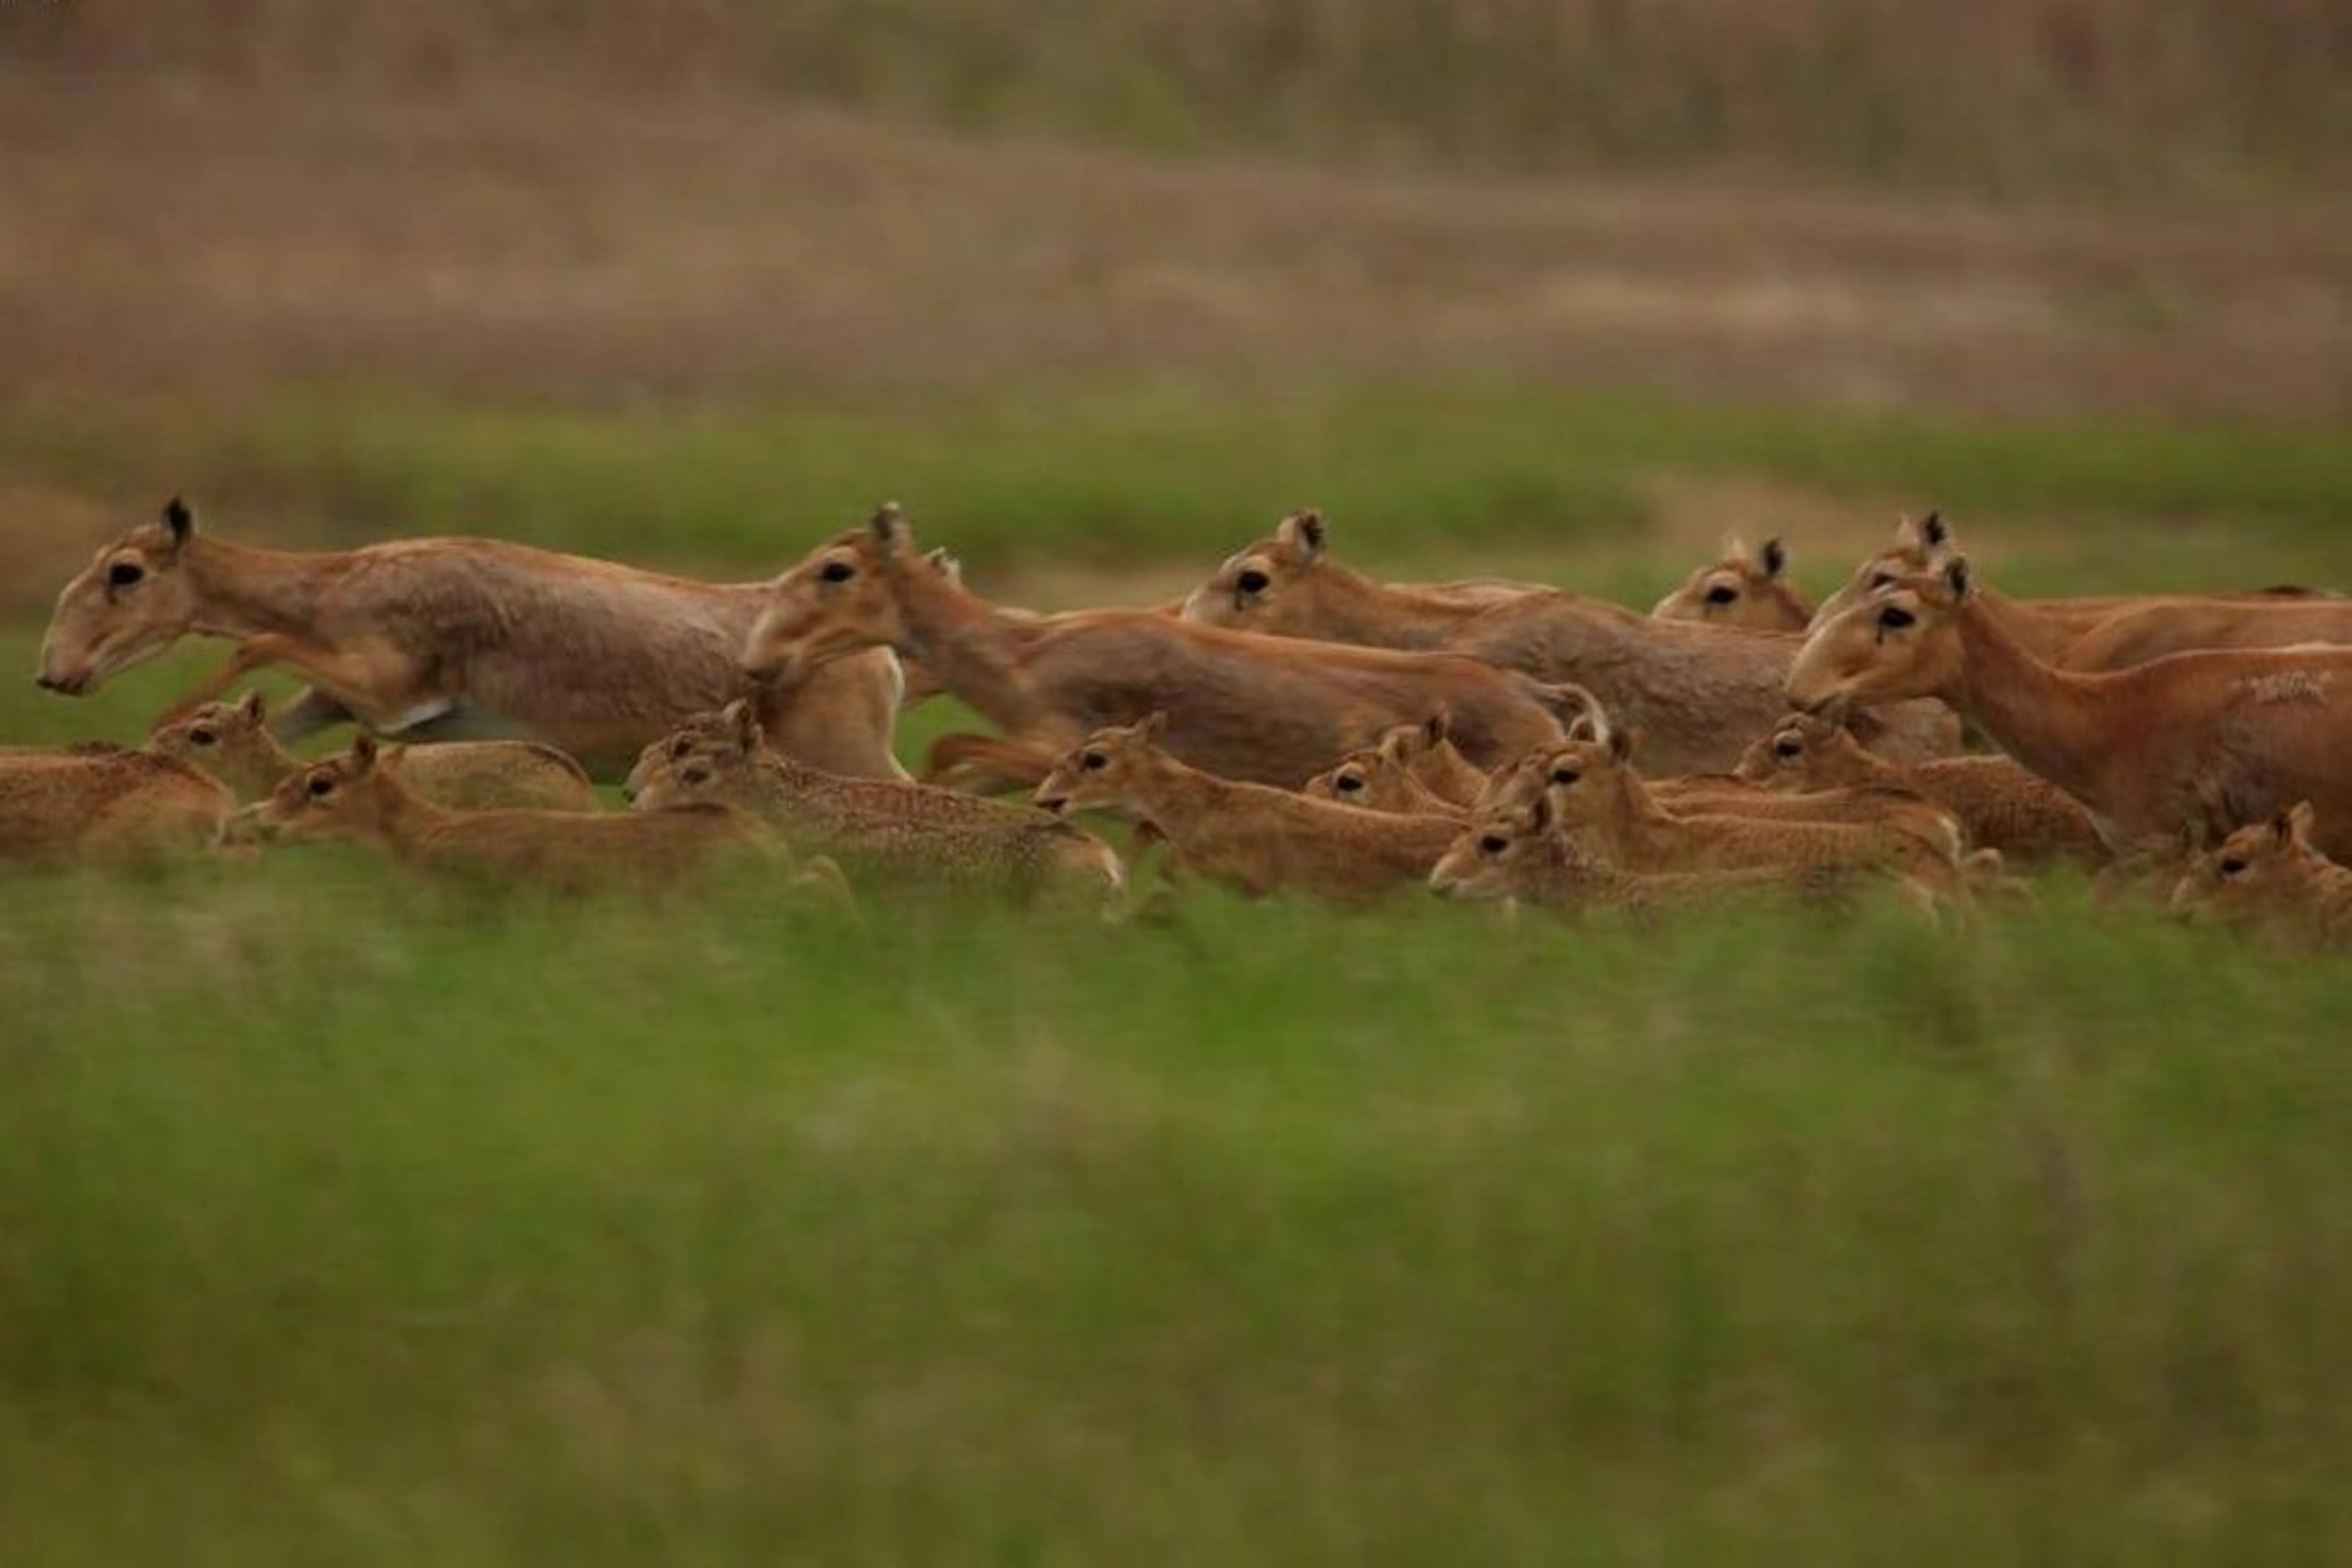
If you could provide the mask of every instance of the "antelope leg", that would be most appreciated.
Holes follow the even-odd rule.
[[[982,793],[1010,787],[1034,787],[1051,773],[1055,758],[1040,747],[987,736],[960,733],[941,736],[928,752],[924,782]]]
[[[452,696],[430,690],[425,672],[411,657],[380,642],[343,649],[322,646],[293,634],[268,633],[247,639],[221,668],[180,700],[158,723],[173,721],[201,703],[211,700],[252,669],[282,664],[309,679],[320,702],[329,702],[381,732],[395,734],[446,714],[456,703]]]
[[[355,718],[341,702],[312,687],[306,687],[278,709],[268,725],[273,735],[282,742],[293,742]]]

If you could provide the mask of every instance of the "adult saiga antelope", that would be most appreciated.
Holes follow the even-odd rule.
[[[38,685],[71,696],[94,690],[121,670],[190,635],[241,639],[227,665],[174,708],[175,714],[217,696],[245,672],[276,663],[295,670],[310,684],[271,728],[289,740],[351,718],[379,733],[420,741],[507,733],[569,752],[598,776],[619,777],[646,742],[740,693],[741,647],[767,597],[766,584],[715,584],[500,542],[454,537],[396,541],[343,552],[294,552],[236,544],[199,532],[192,509],[174,497],[159,519],[110,541],[61,592],[40,652]],[[770,688],[762,714],[776,747],[835,773],[904,777],[889,749],[900,687],[896,661],[886,649],[827,668],[790,690]]]
[[[2037,657],[2053,663],[2067,660],[2071,649],[2101,627],[2152,611],[2168,630],[2177,613],[2295,605],[2326,605],[2339,603],[2334,596],[2304,587],[2283,585],[2217,595],[2135,595],[2010,600],[1979,584],[1987,604],[2002,613],[2013,634]],[[1935,511],[1919,520],[1902,519],[1887,548],[1863,561],[1849,580],[1815,609],[1808,629],[1817,630],[1858,604],[1879,595],[1905,579],[1933,572],[1960,549],[1949,525]],[[2094,662],[2082,668],[2110,668],[2184,649],[2191,644],[2179,641],[2160,648],[2134,636],[2135,647],[2093,655]],[[2308,637],[2256,639],[2246,646],[2285,646],[2294,640],[2332,640],[2315,633]],[[2219,640],[2200,646],[2234,646]]]
[[[1790,704],[1805,711],[1834,710],[1840,703],[1934,694],[1951,703],[2018,761],[2082,801],[2116,850],[2189,830],[2215,837],[2309,799],[2327,826],[2319,847],[2339,859],[2352,855],[2352,647],[2185,652],[2111,674],[2061,671],[2033,654],[2017,614],[1975,584],[1965,558],[1951,557],[1940,572],[1901,579],[1875,598],[1859,602],[1813,633],[1787,682]]]
[[[775,584],[771,605],[746,645],[746,671],[755,679],[801,680],[828,659],[882,645],[916,658],[949,690],[1003,728],[1008,740],[949,736],[965,759],[992,746],[999,775],[1034,783],[1089,732],[1167,711],[1166,748],[1180,760],[1227,778],[1295,788],[1350,749],[1375,742],[1386,730],[1443,710],[1465,753],[1493,763],[1560,737],[1559,710],[1581,699],[1463,656],[1400,653],[1264,637],[1192,624],[1147,610],[1101,610],[1038,617],[1002,612],[926,565],[902,512],[885,505],[867,525],[821,546]]]
[[[1802,640],[1798,636],[1645,616],[1622,606],[1542,587],[1466,599],[1372,580],[1334,557],[1323,517],[1309,510],[1286,518],[1274,534],[1233,555],[1186,602],[1187,620],[1295,638],[1461,654],[1548,682],[1572,682],[1588,689],[1620,722],[1641,731],[1654,768],[1663,774],[1728,771],[1747,740],[1783,712],[1782,682]],[[1959,727],[1950,713],[1931,703],[1916,703],[1858,718],[1873,746],[1902,761],[1948,752],[1957,747]]]

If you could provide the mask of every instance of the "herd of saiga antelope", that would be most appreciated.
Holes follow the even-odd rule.
[[[889,506],[772,583],[720,586],[488,540],[418,539],[321,554],[262,550],[212,538],[181,501],[111,542],[63,590],[39,657],[42,687],[78,695],[190,633],[237,639],[236,654],[133,750],[98,743],[0,756],[0,854],[83,860],[325,836],[373,840],[412,866],[514,882],[666,881],[743,847],[793,863],[793,882],[844,897],[863,879],[1128,897],[1121,858],[1067,818],[1089,807],[1127,816],[1166,868],[1244,889],[1356,900],[1406,884],[1542,906],[1650,910],[1753,897],[1837,903],[1874,886],[1929,905],[2019,887],[2003,867],[2071,859],[2124,887],[2152,881],[2177,910],[2275,932],[2352,942],[2352,602],[2308,591],[2012,602],[1979,583],[1938,519],[1910,524],[1817,609],[1790,588],[1778,542],[1705,568],[1648,616],[1549,587],[1507,581],[1386,584],[1341,563],[1320,516],[1301,512],[1227,561],[1181,605],[1042,615],[990,605]],[[1003,731],[940,739],[919,784],[892,754],[899,707],[944,689]],[[272,720],[257,694],[220,700],[243,674],[275,664],[309,682]],[[306,766],[280,744],[348,720],[362,730],[349,752]],[[632,811],[597,811],[590,780],[625,776]],[[1958,756],[1963,718],[1999,751]],[[1029,805],[989,797],[1034,785]]]

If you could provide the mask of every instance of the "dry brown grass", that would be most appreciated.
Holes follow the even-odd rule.
[[[227,397],[290,382],[391,383],[598,401],[727,399],[754,392],[961,388],[1175,372],[1237,385],[1447,374],[1870,405],[2338,418],[2352,399],[2352,221],[2291,208],[2126,219],[2067,211],[1766,189],[1353,175],[1255,164],[1180,164],[1034,144],[967,143],[918,130],[734,99],[613,106],[559,93],[410,103],[383,95],[63,81],[17,73],[0,93],[0,298],[19,389]]]
[[[176,71],[248,90],[294,81],[433,100],[538,82],[584,86],[605,105],[713,94],[791,98],[918,116],[964,128],[1044,130],[1158,147],[1270,150],[1333,159],[1512,168],[1749,168],[1988,189],[2177,190],[2345,175],[2352,120],[2341,85],[2352,60],[2352,23],[2330,0],[1978,0],[1963,6],[1900,0],[927,0],[919,5],[852,0],[411,0],[399,5],[320,5],[310,0],[194,0],[162,8],[67,1],[0,10],[0,50],[79,72]]]

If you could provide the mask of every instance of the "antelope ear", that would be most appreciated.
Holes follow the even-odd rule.
[[[1319,511],[1307,508],[1286,517],[1277,527],[1276,537],[1307,561],[1313,561],[1323,555],[1328,541],[1327,524]]]
[[[1566,739],[1601,741],[1607,739],[1611,726],[1607,713],[1600,700],[1588,688],[1570,682],[1558,682],[1538,689],[1557,715],[1562,719]]]
[[[184,499],[176,495],[169,499],[162,510],[161,520],[172,538],[172,546],[175,551],[192,537],[195,530],[194,513]]]
[[[257,723],[261,722],[266,718],[267,700],[264,694],[258,689],[248,691],[236,705],[236,710],[240,717]]]
[[[1450,728],[1450,710],[1441,707],[1425,719],[1421,728],[1422,736],[1427,745],[1433,747],[1447,739]]]
[[[924,558],[937,574],[950,584],[961,586],[963,581],[963,572],[960,558],[943,546],[928,551]]]
[[[374,734],[362,731],[354,739],[349,754],[352,766],[353,776],[364,776],[373,772],[379,759],[379,745]]]
[[[869,530],[874,539],[887,550],[896,551],[911,547],[913,543],[912,530],[900,505],[895,501],[885,501],[879,505],[869,520]]]
[[[1137,726],[1134,732],[1138,739],[1156,743],[1165,732],[1168,721],[1168,714],[1163,709],[1152,712]]]
[[[1528,822],[1535,831],[1539,834],[1549,831],[1552,824],[1554,816],[1549,798],[1549,790],[1536,794],[1529,809]]]
[[[1617,763],[1629,764],[1634,753],[1637,737],[1633,730],[1622,727],[1612,727],[1607,733],[1607,743],[1610,755]]]
[[[2307,799],[2298,803],[2281,816],[2279,823],[2282,839],[2300,847],[2309,847],[2315,817],[2315,808]]]
[[[747,699],[739,698],[730,701],[721,711],[721,719],[730,729],[738,744],[748,753],[757,753],[765,742],[763,728],[751,702]]]
[[[1953,542],[1950,528],[1941,518],[1939,510],[1931,510],[1917,523],[1917,531],[1922,542],[1930,550],[1940,549]]]
[[[1789,563],[1787,552],[1783,542],[1779,537],[1772,537],[1764,542],[1759,558],[1767,580],[1779,580],[1786,572]]]
[[[1969,562],[1965,555],[1955,555],[1946,563],[1943,572],[1944,580],[1956,603],[1966,600],[1972,590],[1972,577]]]

